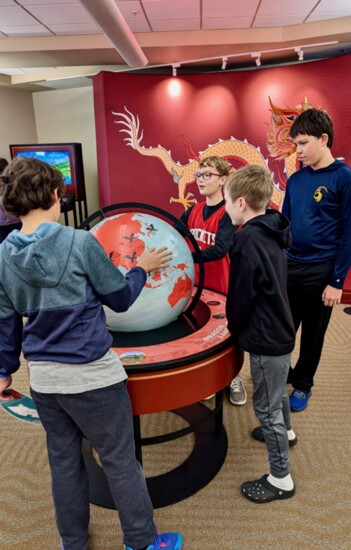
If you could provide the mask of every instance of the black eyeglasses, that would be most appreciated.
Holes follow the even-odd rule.
[[[195,179],[199,179],[202,178],[206,181],[210,180],[212,175],[217,176],[222,176],[221,174],[208,172],[196,172],[194,175]]]

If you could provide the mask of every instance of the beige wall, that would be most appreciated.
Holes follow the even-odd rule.
[[[37,143],[37,134],[32,94],[28,92],[21,91],[0,87],[0,156],[10,160],[9,144]]]
[[[93,87],[88,87],[65,90],[57,90],[33,93],[33,100],[38,139],[38,143],[48,143],[77,142],[82,144],[82,149],[88,208],[88,215],[94,212],[99,208],[98,195],[97,169],[96,142],[93,97]],[[74,224],[70,212],[70,225]]]
[[[9,144],[44,143],[77,142],[82,144],[83,159],[88,208],[89,215],[99,208],[98,194],[96,144],[93,97],[93,87],[88,87],[65,90],[30,93],[0,87],[0,156],[10,160]],[[70,212],[69,221],[73,226],[73,217]]]

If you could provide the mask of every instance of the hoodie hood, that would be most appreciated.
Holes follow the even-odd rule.
[[[74,235],[74,231],[69,228],[63,232],[58,230],[61,228],[60,224],[52,222],[47,222],[40,225],[34,233],[30,234],[24,234],[17,230],[13,231],[3,243],[1,252],[3,260],[7,268],[24,281],[29,284],[36,287],[52,287],[57,285],[60,281],[65,271],[73,241]]]
[[[286,249],[291,244],[290,223],[286,217],[278,211],[272,209],[268,209],[264,215],[257,216],[248,221],[244,226],[259,226],[264,231],[270,234],[270,235],[279,245],[282,249]]]

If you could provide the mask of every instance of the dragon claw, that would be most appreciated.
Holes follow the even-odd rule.
[[[191,206],[189,205],[196,203],[197,201],[195,197],[194,197],[192,193],[187,193],[186,197],[180,197],[176,198],[172,197],[170,199],[170,203],[175,202],[177,202],[183,205],[185,211],[186,210]]]

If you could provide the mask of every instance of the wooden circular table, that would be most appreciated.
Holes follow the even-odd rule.
[[[119,333],[114,335],[114,348],[119,355],[128,373],[128,388],[133,408],[136,454],[142,464],[142,446],[164,443],[194,432],[194,448],[184,462],[169,472],[146,479],[150,495],[154,508],[166,506],[187,498],[202,488],[213,479],[223,465],[227,452],[228,443],[223,421],[223,404],[224,390],[240,370],[243,362],[243,355],[232,343],[226,326],[225,309],[225,296],[205,289],[199,302],[189,316],[183,316],[167,327],[146,333],[130,335]],[[89,477],[91,503],[110,508],[115,508],[103,470],[95,459],[90,442],[84,439],[83,454]],[[140,429],[140,415],[170,411],[184,418],[188,424],[185,428],[169,433],[143,438]],[[211,409],[199,401],[215,393],[217,398],[215,408]]]

